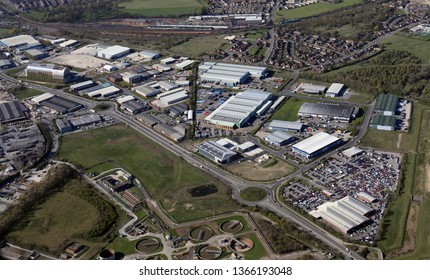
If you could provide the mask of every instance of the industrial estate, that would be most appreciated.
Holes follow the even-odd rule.
[[[362,1],[188,1],[190,6],[172,2],[172,8],[160,8],[155,1],[119,2],[108,11],[98,4],[88,4],[93,14],[68,1],[58,2],[1,0],[0,25],[0,259],[196,260],[235,259],[354,259],[430,259],[428,226],[430,179],[429,165],[430,71],[427,63],[430,57],[429,5],[421,2],[380,0]],[[63,12],[78,7],[80,16]]]

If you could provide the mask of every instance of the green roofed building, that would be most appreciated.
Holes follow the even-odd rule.
[[[395,114],[398,102],[398,97],[394,95],[383,94],[379,94],[376,100],[376,104],[374,110],[375,114],[379,115],[390,116],[394,116]]]
[[[379,130],[394,131],[396,123],[396,118],[395,116],[375,115],[370,125],[371,128],[374,128]]]

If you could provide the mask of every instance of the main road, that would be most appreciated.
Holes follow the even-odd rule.
[[[306,165],[301,165],[297,171],[278,180],[266,183],[247,181],[233,175],[220,167],[210,163],[199,156],[177,145],[158,133],[135,120],[132,116],[126,115],[118,111],[116,105],[112,102],[113,105],[103,113],[114,117],[152,140],[189,163],[199,168],[230,186],[232,189],[232,197],[242,204],[250,206],[259,206],[264,207],[282,217],[291,220],[299,225],[302,229],[306,230],[348,259],[365,259],[361,256],[348,250],[345,246],[343,241],[335,237],[292,210],[280,204],[276,199],[276,187],[310,169],[318,164],[319,160]],[[89,109],[98,103],[98,102],[43,86],[27,82],[27,86],[45,92],[47,92],[73,100],[84,105]],[[268,193],[268,197],[262,201],[256,202],[251,202],[243,200],[240,196],[240,191],[248,187],[253,187],[264,188]],[[4,73],[0,71],[0,79],[7,80],[13,82],[20,82],[8,76]],[[352,146],[358,138],[357,137],[346,145]],[[333,151],[327,154],[322,158],[328,157],[337,151]],[[366,121],[363,121],[363,127],[366,127]]]

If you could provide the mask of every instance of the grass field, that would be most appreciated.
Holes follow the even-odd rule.
[[[92,248],[94,253],[107,244],[103,242],[96,242],[84,240],[84,235],[98,223],[99,219],[99,212],[93,205],[73,194],[72,190],[82,184],[82,181],[74,180],[65,185],[64,190],[50,197],[31,214],[21,227],[9,234],[9,237],[17,240],[28,248],[37,248],[57,255],[69,241],[78,241]]]
[[[266,191],[262,189],[258,188],[254,188],[250,187],[252,188],[248,188],[242,191],[241,190],[240,197],[243,199],[249,201],[259,201],[265,198],[267,195]]]
[[[65,136],[61,138],[60,149],[57,158],[69,160],[86,168],[111,160],[138,178],[154,200],[160,201],[161,205],[179,222],[188,221],[213,215],[212,204],[216,214],[226,213],[237,209],[236,204],[232,203],[228,194],[228,188],[217,180],[182,160],[134,130],[123,126],[114,126]],[[187,190],[192,186],[213,184],[217,186],[218,192],[207,196],[197,197],[192,197]],[[81,142],[85,142],[84,147]]]
[[[17,97],[17,98],[21,100],[27,98],[42,94],[45,92],[43,92],[35,89],[29,88],[27,88],[27,89],[19,91],[13,94]]]
[[[229,171],[238,176],[247,180],[264,182],[265,181],[271,181],[280,178],[289,174],[294,171],[294,167],[286,162],[280,159],[276,159],[276,162],[273,163],[273,165],[265,167],[264,164],[262,165],[249,161],[239,163],[229,166]]]
[[[177,16],[190,14],[194,14],[200,9],[204,7],[205,2],[201,0],[165,0],[161,1],[157,0],[127,0],[129,1],[120,2],[118,6],[122,12],[127,12],[133,14],[144,16],[152,17],[161,16]]]
[[[45,13],[44,12],[36,11],[30,11],[28,14],[30,17],[40,22],[42,22],[43,21],[45,17]]]
[[[364,2],[361,0],[343,0],[339,3],[334,4],[326,3],[317,3],[293,9],[278,11],[276,14],[276,22],[284,20],[314,16],[323,13],[332,11],[350,6]]]
[[[301,105],[305,102],[313,102],[311,101],[306,101],[302,99],[294,98],[288,98],[282,107],[276,111],[277,112],[273,115],[271,119],[281,120],[288,121],[297,121],[298,119],[298,112],[300,109]]]
[[[185,42],[170,49],[170,51],[176,54],[180,55],[184,55],[193,57],[197,57],[206,54],[210,54],[221,47],[225,42],[225,40],[221,38],[214,36],[209,37],[196,37],[189,40]]]
[[[268,254],[256,234],[250,234],[245,236],[249,237],[249,238],[254,241],[254,247],[248,252],[244,253],[245,259],[248,260],[258,260],[268,255]]]
[[[10,29],[0,28],[0,38],[2,38],[10,36],[10,31],[11,31]]]
[[[410,150],[411,139],[411,135],[407,133],[403,132],[393,131],[383,131],[369,128],[369,129],[365,136],[361,141],[360,145],[365,146],[372,147],[378,150],[388,151],[395,152],[406,152]],[[397,148],[398,137],[402,133],[400,145],[400,149]]]
[[[430,41],[425,41],[420,39],[397,35],[393,35],[382,41],[388,50],[402,50],[407,51],[422,59],[424,63],[429,63],[430,59]]]

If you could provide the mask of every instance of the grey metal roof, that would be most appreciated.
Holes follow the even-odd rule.
[[[295,122],[278,120],[272,120],[269,126],[270,131],[271,130],[282,129],[297,130],[301,130],[303,126],[303,123],[299,122]]]
[[[9,101],[11,102],[6,102],[0,103],[0,121],[1,123],[26,118],[28,110],[24,105],[17,101]]]
[[[291,139],[295,137],[285,132],[280,131],[276,131],[272,133],[267,135],[265,138],[266,141],[273,143],[282,143]]]
[[[344,105],[325,104],[321,103],[305,103],[307,102],[303,103],[298,113],[300,115],[323,115],[329,117],[346,118],[350,118],[354,110],[354,106]]]
[[[58,96],[53,96],[53,97],[47,100],[40,102],[40,105],[47,107],[56,111],[63,114],[69,112],[76,110],[83,107],[83,105],[74,101]]]
[[[236,153],[225,147],[213,141],[208,141],[198,145],[197,148],[204,151],[209,154],[213,155],[214,157],[219,159],[222,161],[228,160],[231,157],[236,155]]]
[[[99,115],[95,114],[89,114],[91,115],[86,115],[74,118],[70,120],[70,123],[74,126],[79,126],[86,125],[102,121],[101,117]]]

